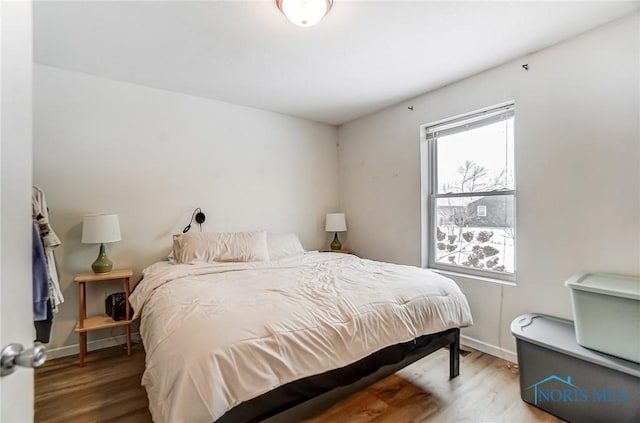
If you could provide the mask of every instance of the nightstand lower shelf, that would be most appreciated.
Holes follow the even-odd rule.
[[[122,326],[131,324],[132,320],[124,320],[114,321],[109,315],[103,314],[105,315],[98,315],[87,318],[84,322],[82,327],[80,327],[80,323],[78,321],[75,328],[75,332],[85,332],[93,330],[104,329]]]

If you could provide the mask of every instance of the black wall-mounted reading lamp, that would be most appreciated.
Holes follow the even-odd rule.
[[[202,231],[202,223],[204,223],[206,218],[204,213],[202,212],[200,208],[196,208],[193,213],[190,221],[188,225],[183,229],[183,233],[185,233],[189,231],[194,220],[200,225],[200,231]]]

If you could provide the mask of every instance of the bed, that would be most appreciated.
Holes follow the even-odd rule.
[[[466,298],[451,279],[423,269],[367,260],[348,254],[307,252],[288,234],[287,248],[276,249],[276,237],[268,244],[266,234],[251,233],[254,239],[238,243],[233,237],[203,234],[174,239],[174,260],[155,263],[143,271],[143,278],[131,294],[131,303],[140,322],[140,331],[146,353],[146,364],[142,382],[148,393],[150,410],[155,422],[222,422],[257,421],[338,386],[352,382],[384,365],[422,356],[445,346],[450,346],[450,377],[458,375],[459,328],[472,325],[472,318]]]

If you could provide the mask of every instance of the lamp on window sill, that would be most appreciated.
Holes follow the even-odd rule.
[[[106,254],[105,243],[120,241],[121,237],[118,214],[90,214],[84,216],[83,223],[82,238],[81,242],[89,244],[100,244],[100,250],[97,258],[92,265],[92,269],[94,273],[106,273],[112,271],[113,264]]]
[[[330,246],[332,250],[338,250],[342,249],[342,245],[339,240],[338,236],[338,232],[345,231],[347,230],[346,224],[345,213],[331,213],[326,215],[326,221],[325,230],[328,232],[333,232],[335,233],[333,241]]]
[[[328,13],[332,6],[334,0],[276,0],[276,4],[289,21],[300,27],[309,27],[318,23]]]

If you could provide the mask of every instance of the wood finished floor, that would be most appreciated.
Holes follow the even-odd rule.
[[[441,350],[342,400],[326,410],[319,410],[307,423],[335,422],[346,423],[469,422],[562,422],[553,416],[526,404],[520,399],[517,371],[506,361],[475,351],[461,358],[461,375],[452,381],[448,381],[448,351]],[[140,382],[144,366],[144,351],[140,345],[136,345],[130,358],[119,346],[91,352],[86,357],[85,368],[79,368],[77,355],[49,361],[35,372],[35,421],[51,423],[60,422],[129,422],[142,423],[151,422],[146,393]]]

